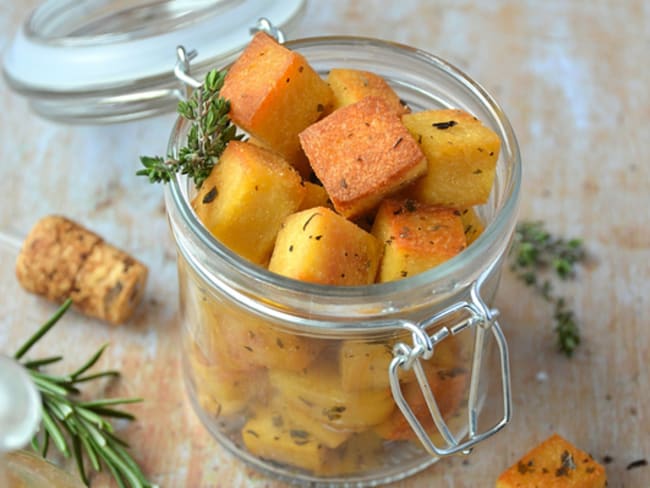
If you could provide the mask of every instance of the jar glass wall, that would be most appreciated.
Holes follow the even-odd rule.
[[[432,270],[397,282],[355,287],[333,287],[300,282],[271,273],[237,256],[211,236],[196,217],[190,205],[194,185],[184,177],[177,178],[166,190],[166,202],[172,233],[177,246],[184,364],[190,400],[209,431],[235,455],[265,472],[290,481],[309,483],[346,483],[360,486],[397,480],[415,473],[436,460],[424,449],[396,403],[390,385],[389,369],[397,343],[412,343],[411,334],[404,324],[419,324],[429,337],[466,320],[461,309],[431,323],[430,318],[470,298],[480,279],[482,299],[490,305],[497,288],[500,265],[509,246],[515,222],[521,171],[518,147],[509,123],[498,105],[480,86],[449,64],[425,52],[395,44],[370,39],[329,37],[291,41],[286,46],[303,54],[322,76],[333,67],[372,71],[386,79],[413,111],[435,108],[460,108],[472,113],[496,132],[502,141],[495,184],[489,202],[477,210],[487,226],[482,235],[462,253]],[[473,360],[483,343],[477,342],[471,328],[440,340],[431,358],[420,362],[440,413],[453,436],[461,439],[468,431],[468,397],[477,394],[479,405],[485,395],[485,382],[471,394]],[[397,379],[404,398],[435,445],[446,445],[437,428],[412,370],[400,372]],[[180,119],[173,130],[168,151],[174,153],[183,142],[188,126]]]

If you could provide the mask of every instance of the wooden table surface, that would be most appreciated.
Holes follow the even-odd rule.
[[[294,37],[342,33],[387,38],[429,50],[463,69],[496,97],[510,117],[522,149],[524,173],[520,219],[543,219],[555,233],[584,238],[594,261],[567,291],[582,326],[583,342],[572,360],[556,353],[549,309],[506,273],[497,300],[511,351],[514,416],[506,429],[480,446],[468,459],[445,459],[426,471],[394,486],[406,488],[492,486],[499,473],[535,444],[557,431],[600,460],[612,458],[606,466],[611,487],[650,487],[650,466],[627,470],[628,463],[650,457],[650,328],[647,320],[650,312],[650,174],[647,146],[650,111],[650,4],[647,0],[545,1],[496,0],[491,2],[403,0],[398,2],[336,0],[310,3]],[[0,351],[11,352],[54,310],[54,306],[21,290],[13,274],[17,243],[40,217],[55,212],[72,217],[143,260],[151,271],[145,302],[130,323],[117,329],[71,312],[34,352],[65,353],[67,366],[74,367],[104,342],[111,343],[101,366],[123,370],[124,377],[102,393],[143,397],[145,402],[131,407],[139,420],[118,426],[147,475],[162,487],[279,487],[284,485],[251,471],[218,446],[202,427],[185,397],[180,371],[175,253],[166,224],[161,188],[134,177],[140,154],[163,153],[173,115],[109,126],[64,126],[43,120],[31,113],[26,102],[0,81],[0,290]],[[20,22],[38,2],[34,0],[5,1],[0,4],[0,48],[6,48]],[[111,486],[106,477],[99,476],[92,486]]]

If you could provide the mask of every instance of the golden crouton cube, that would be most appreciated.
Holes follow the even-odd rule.
[[[334,429],[300,410],[290,407],[289,403],[279,395],[275,395],[266,403],[259,410],[264,412],[270,409],[272,415],[276,416],[275,423],[277,427],[284,427],[288,429],[303,430],[308,432],[319,442],[329,448],[337,448],[351,436],[353,432]],[[258,409],[256,409],[255,414],[257,414]]]
[[[410,338],[406,335],[401,338],[397,337],[387,342],[368,342],[356,340],[349,340],[343,341],[338,352],[338,367],[341,379],[342,388],[346,391],[356,391],[373,388],[377,389],[390,387],[388,370],[391,362],[394,358],[393,349],[395,342],[407,342]],[[432,358],[428,360],[428,365],[439,370],[449,371],[456,368],[462,367],[468,363],[468,355],[471,351],[471,345],[465,344],[462,339],[457,336],[451,336],[435,346],[435,352]],[[407,371],[399,369],[399,378],[402,383],[408,383],[416,380],[413,369]]]
[[[466,248],[466,239],[459,211],[421,203],[409,199],[403,200],[387,199],[380,205],[371,232],[385,245],[377,281],[384,282],[402,279],[425,271],[449,259]]]
[[[381,243],[373,236],[345,218],[325,207],[310,208],[289,216],[284,222],[282,228],[278,234],[276,242],[269,264],[268,269],[279,274],[307,282],[334,285],[367,285],[374,282],[381,253]]]
[[[461,216],[468,247],[472,243],[483,233],[485,226],[479,215],[474,208],[471,207],[460,210]]]
[[[275,153],[246,142],[231,141],[222,155],[219,162],[205,181],[191,203],[199,218],[215,237],[237,254],[257,264],[266,264],[272,250],[276,235],[284,218],[298,209],[305,195],[305,190],[300,176],[291,165]]]
[[[248,362],[257,366],[277,369],[300,370],[313,362],[323,348],[323,342],[318,339],[295,334],[281,329],[260,319],[255,320],[250,318],[246,322],[231,320],[227,327],[221,329],[222,335],[221,339],[234,357],[240,362],[245,356]]]
[[[374,96],[383,99],[393,110],[398,115],[407,114],[409,110],[396,93],[382,77],[374,73],[370,72],[352,69],[332,69],[328,75],[327,81],[332,89],[334,96],[334,110],[342,107],[353,104],[368,96]]]
[[[269,378],[271,385],[289,406],[287,410],[294,409],[307,415],[316,422],[329,426],[333,429],[360,432],[387,419],[396,407],[390,388],[370,389],[355,391],[343,391],[338,371],[325,361],[315,361],[312,365],[300,371],[269,370]]]
[[[197,332],[203,341],[203,347],[208,357],[223,368],[232,371],[233,376],[240,372],[252,375],[260,368],[301,370],[309,365],[317,358],[324,346],[324,341],[314,338],[296,334],[270,322],[217,300],[208,300],[202,302],[201,330]]]
[[[359,391],[365,389],[387,388],[390,386],[388,369],[393,358],[392,347],[385,343],[370,343],[353,340],[349,340],[342,343],[339,353],[339,369],[341,377],[341,384],[344,391]]]
[[[196,343],[192,343],[189,348],[188,361],[191,375],[198,402],[204,410],[216,417],[223,415],[231,415],[245,408],[254,397],[262,398],[266,389],[267,378],[265,369],[260,369],[244,373],[234,373],[224,368],[222,364],[210,362]]]
[[[333,105],[333,96],[330,88],[311,67],[303,56],[286,48],[264,33],[258,32],[229,70],[220,93],[222,97],[230,101],[231,107],[230,116],[235,124],[276,151],[291,163],[299,161],[302,157],[298,135],[301,131],[321,117]]]
[[[525,455],[516,463],[501,474],[496,483],[496,488],[532,488],[536,487],[555,488],[602,488],[606,486],[607,482],[605,469],[589,455],[558,435],[554,434]]]
[[[253,136],[249,136],[246,142],[250,143],[274,152],[283,157],[296,169],[303,178],[308,178],[312,171],[308,160],[301,147],[298,152],[292,155],[282,155],[268,144],[262,140]]]
[[[330,451],[326,459],[322,475],[339,477],[348,475],[354,476],[361,472],[365,472],[378,467],[377,461],[382,459],[386,456],[387,448],[386,443],[370,429],[368,431],[356,433],[349,438],[343,445],[336,449]]]
[[[493,185],[500,146],[500,140],[496,133],[484,125],[475,117],[462,110],[446,110],[433,110],[403,115],[402,121],[423,150],[428,162],[428,169],[425,176],[417,181],[409,191],[409,196],[420,201],[438,205],[462,208],[487,203]]]
[[[290,427],[286,421],[292,417],[285,412],[278,412],[271,409],[256,411],[256,415],[248,420],[241,430],[242,439],[249,452],[256,456],[274,461],[278,463],[292,465],[310,471],[318,472],[322,469],[327,451],[326,446],[317,439],[307,430]]]
[[[426,172],[426,159],[418,145],[389,106],[381,98],[367,97],[356,103],[342,108],[304,130],[300,135],[301,144],[315,173],[327,191],[336,211],[349,218],[359,217],[374,208],[386,195],[396,192]]]
[[[299,210],[303,210],[318,207],[327,207],[331,206],[327,192],[323,186],[318,184],[307,181],[304,181],[304,185],[306,190],[305,196]]]

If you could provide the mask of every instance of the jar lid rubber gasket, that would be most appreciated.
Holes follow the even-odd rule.
[[[178,83],[173,74],[176,46],[181,45],[198,52],[192,66],[199,72],[223,65],[235,56],[251,38],[251,31],[260,17],[267,17],[278,27],[285,28],[302,13],[305,0],[157,0],[124,0],[113,2],[98,0],[47,0],[33,11],[16,34],[3,59],[3,73],[11,88],[30,99],[35,110],[46,117],[70,122],[89,121],[103,122],[142,117],[174,107],[169,103],[177,99]]]

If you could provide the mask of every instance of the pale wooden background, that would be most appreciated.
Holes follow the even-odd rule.
[[[392,39],[426,49],[457,65],[486,87],[504,107],[518,135],[525,164],[521,218],[543,219],[558,233],[585,237],[594,262],[578,276],[581,285],[568,289],[581,319],[584,343],[570,361],[555,352],[548,310],[506,275],[498,300],[512,353],[514,417],[507,429],[480,447],[468,460],[448,459],[395,487],[491,487],[499,473],[535,444],[556,431],[602,460],[606,455],[614,459],[607,467],[611,487],[650,487],[650,466],[627,471],[628,462],[650,457],[650,384],[648,370],[650,359],[650,224],[649,203],[650,175],[647,146],[650,111],[650,2],[642,0],[614,1],[424,1],[311,1],[295,36],[346,33]],[[38,218],[53,211],[73,217],[144,260],[152,271],[146,302],[129,325],[118,330],[71,313],[41,346],[39,352],[64,353],[71,368],[105,342],[112,343],[101,365],[122,370],[126,375],[107,394],[142,396],[147,402],[132,407],[139,421],[118,427],[149,476],[163,487],[279,487],[283,485],[248,470],[217,445],[202,428],[184,396],[179,369],[174,251],[167,233],[161,190],[134,177],[138,154],[163,153],[172,116],[112,126],[67,127],[35,118],[24,100],[16,96],[0,80],[0,237],[0,350],[10,352],[52,312],[53,306],[20,290],[12,273],[17,248],[10,242],[23,236]],[[0,50],[5,48],[19,23],[38,1],[0,2]],[[100,476],[93,486],[109,485]],[[539,382],[538,374],[546,373],[548,380]]]

